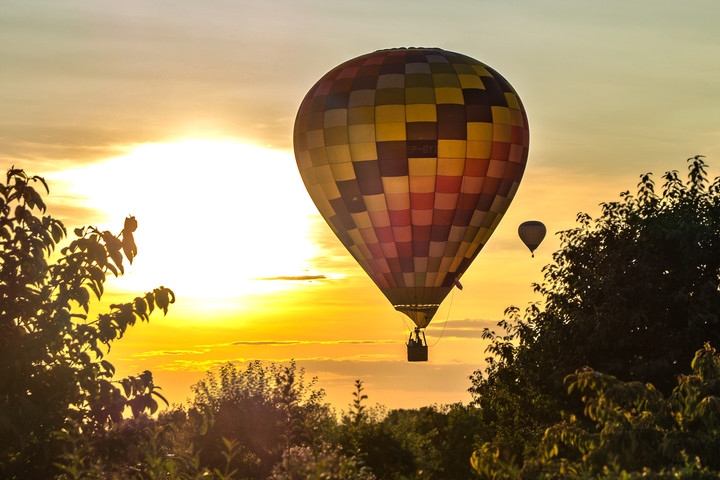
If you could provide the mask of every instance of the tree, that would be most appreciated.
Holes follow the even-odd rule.
[[[162,399],[149,371],[113,383],[114,366],[103,358],[113,341],[122,337],[127,328],[139,321],[147,321],[156,308],[166,313],[175,296],[168,288],[160,287],[127,303],[111,305],[109,311],[92,320],[87,317],[92,293],[98,300],[102,297],[107,274],[117,276],[123,273],[123,260],[132,261],[138,251],[132,236],[138,225],[134,217],[128,217],[120,234],[116,235],[93,227],[76,229],[74,240],[61,249],[59,258],[53,262],[49,260],[56,247],[67,235],[63,223],[49,216],[38,216],[47,210],[40,194],[35,188],[39,183],[49,192],[44,179],[14,168],[7,171],[6,184],[0,184],[0,478],[50,478],[56,471],[55,463],[62,465],[61,455],[68,444],[69,435],[96,431],[113,422],[120,422],[127,406],[135,416],[157,409],[156,397]]]
[[[564,395],[563,378],[570,372],[588,366],[625,381],[650,382],[664,395],[672,391],[676,376],[705,342],[720,344],[720,178],[708,183],[705,164],[700,155],[689,159],[688,182],[681,181],[676,170],[664,174],[662,192],[657,194],[651,173],[641,175],[636,197],[624,191],[620,200],[601,204],[601,215],[593,220],[588,214],[578,214],[578,227],[560,233],[561,249],[553,255],[554,262],[544,268],[544,281],[533,286],[545,298],[541,305],[531,305],[523,314],[514,306],[505,311],[509,318],[500,322],[501,334],[486,330],[483,335],[490,340],[488,368],[474,373],[470,390],[492,430],[491,437],[510,455],[519,455],[536,445],[545,429],[562,418],[561,411],[579,414],[579,397]]]
[[[392,433],[403,449],[412,454],[412,463],[416,470],[410,478],[421,479],[453,479],[458,480],[475,478],[469,460],[475,445],[475,436],[481,432],[483,427],[479,409],[472,406],[457,404],[425,406],[417,409],[399,409],[391,410],[382,422],[384,428]]]
[[[231,465],[242,478],[266,478],[287,449],[294,446],[314,446],[322,444],[324,427],[334,422],[329,407],[324,401],[324,391],[315,388],[316,378],[306,384],[303,369],[298,369],[294,361],[286,365],[276,364],[264,365],[259,361],[252,361],[244,370],[231,363],[224,364],[218,371],[208,371],[206,377],[192,387],[195,396],[191,408],[198,410],[208,409],[212,415],[212,423],[204,434],[194,437],[193,442],[200,448],[200,464],[211,469],[225,464],[225,459],[221,454],[223,444],[227,441],[236,442],[241,454],[236,457]]]
[[[341,420],[332,433],[332,440],[334,444],[339,445],[344,453],[357,459],[370,469],[374,475],[379,478],[389,480],[407,478],[414,478],[413,475],[417,470],[413,453],[403,446],[394,431],[383,420],[385,416],[382,408],[378,406],[368,408],[365,404],[369,396],[363,393],[364,389],[362,380],[356,380],[354,385],[353,400],[348,411],[341,414]]]
[[[283,454],[282,459],[273,469],[273,474],[270,480],[375,480],[375,476],[366,468],[361,465],[354,457],[345,455],[339,450],[328,445],[323,445],[319,452],[307,446],[296,446],[288,448]]]
[[[680,479],[707,479],[720,477],[720,458],[717,454],[720,444],[720,355],[707,343],[702,349],[698,350],[691,364],[692,373],[679,377],[672,393],[666,397],[650,383],[620,381],[615,377],[586,368],[566,377],[565,383],[569,391],[579,391],[583,398],[584,418],[572,416],[548,428],[533,455],[521,463],[502,457],[497,449],[488,443],[473,455],[473,465],[483,478],[591,479],[638,478]]]

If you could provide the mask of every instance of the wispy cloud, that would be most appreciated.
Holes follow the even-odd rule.
[[[322,273],[321,275],[309,275],[289,276],[285,276],[263,277],[253,278],[253,280],[267,280],[269,281],[274,280],[297,281],[303,281],[324,280],[330,278]]]
[[[497,325],[497,320],[487,319],[451,319],[446,322],[448,328],[462,328],[466,329],[469,328],[474,329],[479,328],[483,328],[486,326],[493,326]],[[434,325],[430,328],[439,328],[439,325]]]
[[[289,357],[263,358],[262,362],[267,364],[274,363],[287,363],[294,361],[299,363],[320,364],[336,365],[337,364],[346,364],[351,365],[357,362],[365,363],[366,362],[375,363],[379,362],[388,363],[400,363],[402,359],[398,359],[397,355],[391,354],[359,354],[337,357],[320,356],[306,357]],[[177,359],[158,365],[156,368],[160,370],[181,371],[205,371],[215,369],[225,364],[230,363],[242,365],[257,360],[253,358],[238,357],[222,360],[209,360]]]
[[[319,273],[312,271],[310,272],[298,275],[281,275],[265,277],[258,277],[252,278],[252,280],[265,281],[278,281],[301,282],[308,284],[320,285],[322,281],[342,279],[346,275],[337,273]]]
[[[225,347],[243,346],[256,347],[282,347],[306,345],[398,345],[398,339],[380,339],[366,340],[359,339],[355,340],[241,340],[212,344],[198,345],[193,349],[163,350],[154,350],[133,354],[132,357],[138,358],[163,356],[202,355],[214,350]],[[447,339],[452,338],[480,338],[484,326],[493,327],[497,322],[488,320],[467,320],[449,320],[446,327],[440,326],[429,327],[428,332],[435,336]],[[345,359],[352,359],[357,360],[381,357],[385,354],[359,354],[347,357],[312,357],[317,360],[322,359],[337,361]],[[289,361],[290,358],[265,359],[276,362]],[[245,359],[235,359],[231,361],[249,361]],[[394,354],[387,357],[395,358]]]
[[[442,336],[442,338],[481,338],[483,330],[486,328],[492,329],[497,327],[497,320],[479,319],[458,319],[454,320],[449,320],[443,323],[434,324],[427,328],[427,332],[437,336]]]
[[[182,356],[191,357],[205,354],[219,348],[238,346],[258,346],[262,347],[273,346],[282,347],[304,345],[388,345],[397,344],[397,340],[330,340],[326,341],[302,340],[258,340],[254,341],[239,341],[207,345],[200,345],[193,349],[159,350],[153,350],[132,354],[131,359],[144,359],[152,357],[161,357],[166,356],[171,357]],[[173,370],[205,370],[215,365],[219,365],[229,362],[246,362],[253,359],[239,358],[232,358],[222,361],[197,360],[189,359],[178,359],[162,365],[161,368]],[[304,359],[323,360],[352,360],[365,361],[380,358],[395,358],[395,355],[377,354],[358,354],[345,357],[333,357],[321,356]],[[292,358],[269,358],[264,357],[263,361],[276,362],[289,362]]]
[[[210,349],[205,348],[201,350],[164,350],[148,351],[132,355],[132,357],[144,357],[165,356],[188,355],[194,355],[207,353]]]
[[[217,369],[222,366],[230,362],[235,363],[236,361],[243,362],[251,361],[246,359],[230,360],[195,360],[178,359],[161,364],[154,368],[157,370],[177,371],[188,372],[199,372]]]
[[[231,345],[236,346],[240,345],[255,346],[277,346],[300,345],[327,345],[350,344],[354,345],[381,344],[393,344],[397,343],[397,340],[318,340],[287,340],[273,341],[271,340],[243,341],[242,340],[229,343],[209,346],[211,347],[226,346]]]

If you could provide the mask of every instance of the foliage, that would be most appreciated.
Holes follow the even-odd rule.
[[[578,214],[578,227],[560,233],[562,247],[553,257],[555,261],[544,268],[544,281],[533,288],[544,296],[543,305],[531,305],[523,314],[514,306],[506,311],[507,319],[500,322],[501,334],[486,329],[483,336],[490,341],[488,367],[472,376],[471,392],[490,430],[487,440],[493,439],[503,458],[520,457],[536,446],[547,426],[562,420],[562,412],[580,414],[578,394],[564,395],[563,378],[567,373],[589,366],[625,381],[650,382],[663,394],[669,394],[682,367],[705,342],[720,343],[720,206],[720,179],[709,182],[702,156],[689,158],[688,182],[683,183],[676,171],[666,172],[661,193],[656,193],[652,174],[642,174],[635,197],[624,191],[620,200],[601,204],[601,214],[595,221],[588,214]]]
[[[49,261],[56,247],[66,236],[66,229],[60,221],[49,216],[38,216],[47,209],[36,187],[39,183],[48,191],[44,179],[13,168],[7,172],[6,183],[0,185],[0,478],[49,478],[54,469],[53,464],[72,435],[98,431],[110,423],[120,421],[127,406],[136,417],[145,411],[154,412],[158,406],[155,397],[162,399],[149,371],[123,380],[117,385],[112,381],[114,366],[103,358],[113,341],[122,337],[127,328],[139,321],[148,321],[155,307],[165,312],[175,298],[169,289],[160,287],[130,302],[110,306],[110,310],[91,322],[87,317],[92,292],[99,300],[103,294],[106,275],[122,275],[124,259],[131,263],[137,252],[133,236],[137,223],[133,216],[126,219],[122,232],[118,235],[92,227],[75,229],[76,238],[63,248],[57,261]]]
[[[385,428],[391,432],[405,452],[409,452],[416,472],[408,478],[421,479],[462,479],[475,478],[469,460],[473,452],[476,438],[482,431],[483,427],[480,413],[477,408],[458,403],[444,406],[427,406],[416,409],[400,409],[390,411],[382,422]]]
[[[345,421],[354,425],[358,425],[364,422],[367,417],[366,407],[362,402],[368,398],[368,396],[362,393],[364,389],[362,380],[355,380],[355,392],[353,392],[353,400],[349,414],[349,418]]]
[[[342,451],[357,458],[361,463],[369,468],[380,479],[397,479],[404,478],[416,470],[413,460],[412,452],[405,449],[389,426],[382,421],[384,411],[379,407],[368,408],[365,404],[368,397],[364,392],[363,381],[356,380],[353,398],[349,411],[342,414],[340,422],[333,431],[330,438],[333,443],[340,446]]]
[[[456,479],[471,478],[473,473],[469,463],[475,431],[479,428],[480,417],[477,408],[459,405],[385,411],[377,407],[368,407],[363,381],[356,381],[349,410],[341,415],[339,423],[322,402],[322,393],[297,380],[296,365],[292,363],[286,366],[253,362],[243,370],[232,364],[225,365],[218,372],[209,372],[205,380],[195,385],[194,409],[206,407],[213,414],[206,434],[196,431],[189,435],[183,434],[187,427],[181,427],[178,431],[184,442],[194,445],[199,453],[199,466],[211,470],[223,460],[213,454],[223,440],[232,439],[243,453],[231,466],[241,477],[263,478],[270,473],[278,478],[310,478],[322,471],[344,478],[345,472],[352,478],[351,471],[359,478],[366,474],[385,479]],[[173,415],[184,415],[181,409],[175,408]],[[296,391],[291,396],[280,392]]]
[[[322,442],[322,432],[332,419],[328,405],[323,402],[325,391],[315,388],[316,378],[306,384],[303,369],[298,369],[294,361],[286,365],[274,364],[264,365],[259,361],[253,361],[243,370],[231,363],[222,366],[218,372],[208,372],[205,378],[192,387],[195,395],[193,406],[198,409],[206,407],[211,411],[214,420],[204,435],[197,436],[193,441],[199,447],[201,464],[214,469],[225,461],[218,454],[224,441],[230,440],[239,443],[246,453],[233,460],[232,465],[240,475],[255,478],[266,478],[280,459],[284,451],[293,446],[312,445]]]
[[[334,417],[328,417],[317,423],[311,442],[299,441],[297,445],[288,445],[280,424],[266,446],[283,453],[276,459],[268,459],[271,479],[311,478],[454,479],[474,478],[468,459],[472,453],[473,433],[478,427],[479,414],[476,408],[458,404],[389,411],[386,415],[381,409],[366,407],[362,384],[356,382],[351,410],[337,423]],[[264,466],[251,448],[247,438],[247,423],[238,422],[218,435],[217,424],[228,417],[215,418],[212,406],[198,403],[193,407],[178,406],[160,414],[156,420],[146,416],[128,420],[83,437],[72,437],[72,446],[65,455],[62,479],[93,479],[136,480],[152,478],[195,479],[265,479]],[[266,392],[272,390],[266,383],[276,381],[266,366],[258,365],[264,372],[253,376],[266,386],[257,389]],[[218,387],[220,380],[215,372],[210,373]],[[208,449],[217,455],[203,455]]]
[[[482,429],[480,412],[477,408],[460,404],[424,407],[417,409],[396,409],[386,412],[380,407],[368,408],[365,404],[366,398],[362,381],[356,380],[350,410],[343,415],[333,434],[327,436],[334,444],[339,445],[346,454],[355,456],[380,479],[462,479],[475,477],[469,462],[473,449],[476,434]]]
[[[573,415],[547,429],[534,455],[523,463],[502,457],[498,450],[488,443],[473,455],[473,465],[483,478],[565,478],[569,479],[592,478],[717,478],[720,474],[720,458],[717,454],[720,448],[720,356],[708,344],[698,351],[692,363],[692,374],[680,376],[672,393],[666,397],[652,385],[635,381],[625,382],[587,367],[564,379],[569,392],[578,391],[583,397],[585,419],[578,419]]]
[[[220,453],[225,460],[224,465],[212,468],[201,465],[197,448],[193,445],[178,441],[179,434],[191,424],[200,430],[210,420],[198,412],[187,417],[174,411],[170,414],[160,415],[159,420],[143,415],[136,419],[128,419],[120,423],[111,425],[102,432],[69,437],[71,445],[64,455],[64,461],[61,466],[62,474],[57,477],[61,480],[99,479],[126,480],[166,479],[183,480],[235,480],[240,478],[231,465],[236,456],[242,455],[242,448],[235,442],[224,440]]]
[[[312,448],[305,446],[296,446],[288,448],[283,454],[282,459],[273,469],[271,480],[375,480],[375,476],[365,467],[353,457],[346,456],[337,449],[325,444],[316,453]]]

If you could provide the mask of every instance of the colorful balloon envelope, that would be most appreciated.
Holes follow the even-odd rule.
[[[299,108],[294,127],[294,151],[302,179],[316,206],[339,239],[396,309],[408,315],[420,329],[426,327],[442,302],[483,247],[510,204],[524,172],[528,152],[529,136],[527,117],[517,93],[501,75],[487,65],[464,55],[435,48],[401,48],[377,51],[351,60],[331,70],[310,89]]]

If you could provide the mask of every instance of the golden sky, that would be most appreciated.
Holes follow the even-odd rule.
[[[179,300],[168,315],[134,327],[109,355],[123,376],[150,368],[172,401],[181,403],[189,394],[189,385],[207,370],[225,361],[294,359],[319,381],[339,409],[350,403],[354,379],[364,379],[370,401],[397,408],[468,400],[469,375],[483,365],[485,343],[479,338],[482,327],[494,325],[506,307],[535,300],[530,287],[559,245],[554,232],[573,226],[577,212],[597,213],[599,202],[616,199],[620,191],[634,188],[640,173],[684,169],[684,158],[703,153],[712,167],[720,163],[720,11],[715,0],[660,1],[444,1],[441,5],[405,0],[386,2],[193,0],[55,1],[5,2],[0,11],[0,158],[4,169],[14,165],[50,180],[50,212],[71,227],[91,223],[119,232],[126,214],[137,216],[139,256],[126,277],[110,281],[107,304],[164,285],[175,290]],[[398,46],[434,46],[467,54],[495,68],[513,84],[528,111],[531,135],[528,167],[516,198],[490,241],[463,278],[464,289],[448,296],[428,331],[431,361],[421,365],[403,361],[407,324],[333,236],[318,214],[301,183],[292,153],[292,125],[302,97],[318,78],[342,61],[379,49]],[[544,220],[550,234],[533,259],[517,238],[517,225],[527,219]]]

